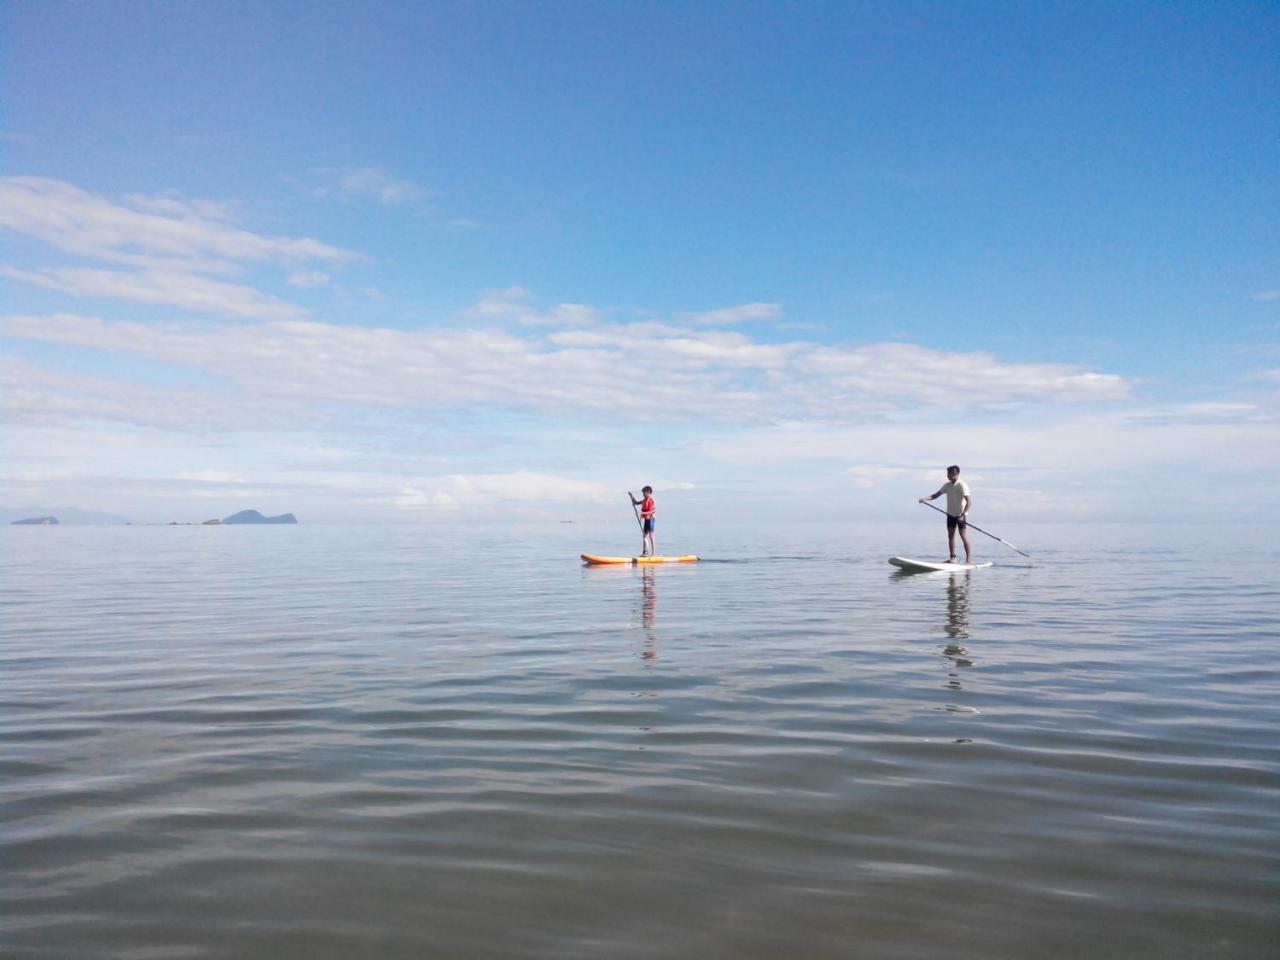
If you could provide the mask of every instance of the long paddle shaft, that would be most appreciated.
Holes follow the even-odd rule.
[[[644,528],[635,499],[631,491],[627,491],[627,494],[632,504],[635,515],[643,536],[644,532]]]
[[[968,521],[965,521],[967,527],[984,534],[1004,544],[1025,557],[1031,558],[1030,554],[1026,553],[1004,539],[989,533]],[[945,515],[951,516],[947,512],[927,502],[923,504]]]

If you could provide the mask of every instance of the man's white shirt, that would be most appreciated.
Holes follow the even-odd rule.
[[[945,493],[947,498],[947,513],[952,516],[959,517],[964,509],[964,498],[970,495],[969,488],[963,480],[945,482],[934,496]]]

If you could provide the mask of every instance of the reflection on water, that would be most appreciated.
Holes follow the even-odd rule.
[[[943,685],[948,691],[959,694],[965,692],[965,685],[962,680],[963,673],[975,664],[968,647],[960,642],[970,637],[970,600],[973,583],[972,572],[967,570],[939,575],[945,579],[946,615],[943,630],[949,641],[943,646],[942,654],[947,666],[946,680]],[[943,706],[944,711],[955,714],[978,714],[979,709],[961,702],[951,702]],[[966,737],[955,738],[955,743],[971,743],[973,739]]]
[[[969,596],[972,580],[972,571],[964,571],[947,575],[947,616],[946,633],[954,639],[969,637]]]
[[[1109,527],[1033,567],[885,578],[888,545],[829,541],[720,546],[737,564],[579,570],[577,530],[528,537],[396,528],[73,528],[0,528],[0,883],[7,957],[374,958],[497,957],[535,960],[910,957],[1257,957],[1275,954],[1280,770],[1275,558],[1261,545],[1235,565],[1203,548],[1150,550],[1140,570]]]
[[[640,625],[643,642],[642,659],[656,659],[658,655],[658,637],[655,631],[658,605],[658,579],[662,573],[662,568],[657,566],[627,565],[583,566],[583,576],[586,581],[597,581],[602,584],[622,582],[634,583],[637,587],[634,621]]]
[[[657,592],[657,581],[658,573],[655,568],[640,568],[641,598],[640,621],[645,633],[645,649],[642,655],[645,659],[656,659],[658,655],[657,648],[657,639],[654,629],[656,618],[658,597]]]
[[[970,571],[947,574],[947,619],[943,630],[950,639],[943,649],[943,656],[948,660],[950,667],[946,684],[949,689],[962,691],[961,670],[975,666],[967,647],[958,641],[969,637],[969,619],[970,591],[972,584],[972,575]]]

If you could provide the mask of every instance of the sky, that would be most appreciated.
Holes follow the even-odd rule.
[[[1271,3],[935,3],[73,2],[8,0],[0,6],[0,454],[0,506],[99,509],[142,521],[201,520],[250,507],[306,521],[498,522],[613,517],[633,523],[623,492],[653,484],[663,517],[743,523],[915,519],[953,461],[974,488],[974,520],[1258,522],[1280,463],[1280,9]]]

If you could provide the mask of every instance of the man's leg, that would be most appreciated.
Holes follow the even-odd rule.
[[[962,525],[960,528],[960,535],[965,551],[965,564],[971,563],[971,548],[967,532],[967,526]]]
[[[948,521],[948,535],[949,561],[953,561],[956,559],[955,544],[955,527]]]

